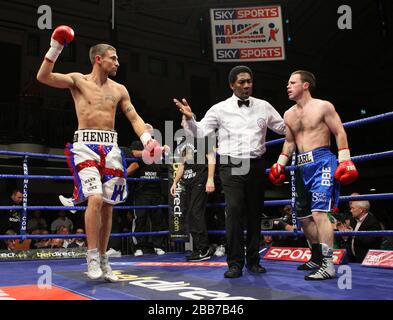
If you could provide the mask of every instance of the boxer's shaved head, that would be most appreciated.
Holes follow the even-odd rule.
[[[95,61],[95,57],[98,55],[102,57],[103,57],[108,50],[112,50],[116,52],[116,49],[112,46],[108,44],[98,44],[90,48],[89,53],[89,57],[92,65],[94,65]]]

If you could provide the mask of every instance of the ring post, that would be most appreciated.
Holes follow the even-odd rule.
[[[301,230],[300,229],[299,223],[297,218],[296,201],[296,185],[295,170],[297,169],[294,169],[290,171],[291,181],[291,208],[292,222],[295,227],[294,232],[297,233]],[[292,152],[291,166],[295,166],[296,164],[296,152]]]
[[[26,239],[27,215],[28,199],[28,181],[29,181],[27,177],[29,173],[28,172],[28,156],[26,155],[24,156],[23,167],[23,173],[25,177],[23,181],[23,207],[22,211],[21,222],[20,233],[22,237],[22,241]]]

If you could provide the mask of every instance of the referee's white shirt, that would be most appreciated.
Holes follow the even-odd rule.
[[[285,135],[285,125],[283,119],[270,103],[264,100],[250,97],[249,107],[244,106],[238,107],[238,98],[233,94],[231,97],[214,105],[208,110],[203,119],[198,122],[193,119],[185,121],[184,125],[185,129],[189,129],[195,136],[202,137],[208,135],[218,129],[218,154],[238,158],[260,158],[265,152],[266,132],[268,128],[277,133],[277,134]]]

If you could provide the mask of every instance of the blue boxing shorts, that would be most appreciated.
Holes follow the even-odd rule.
[[[334,179],[334,175],[337,165],[337,160],[335,155],[330,151],[329,147],[320,147],[308,152],[302,153],[297,156],[297,168],[295,177],[296,191],[296,202],[297,214],[299,219],[310,217],[314,211],[321,212],[329,212],[338,205],[340,187],[340,183]]]

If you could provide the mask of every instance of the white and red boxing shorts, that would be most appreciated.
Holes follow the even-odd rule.
[[[74,132],[74,144],[67,144],[66,149],[67,162],[74,176],[74,186],[73,201],[76,205],[86,200],[89,196],[99,194],[103,196],[104,202],[111,204],[117,204],[125,201],[127,197],[128,191],[126,176],[126,164],[124,155],[117,144],[117,133],[113,131],[84,129]]]

